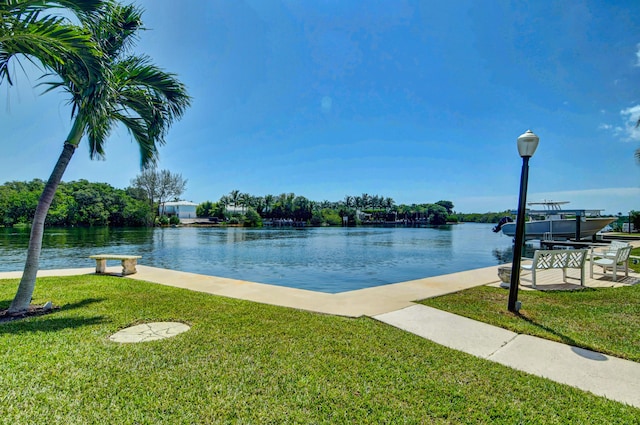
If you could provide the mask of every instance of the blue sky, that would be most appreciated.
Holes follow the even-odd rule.
[[[530,162],[528,201],[569,200],[572,208],[599,208],[613,214],[640,209],[640,169],[633,152],[640,147],[640,131],[634,127],[640,112],[640,3],[636,1],[369,1],[334,0],[302,1],[201,1],[147,0],[138,2],[144,9],[145,30],[134,51],[147,54],[161,67],[179,75],[193,97],[193,105],[168,134],[167,145],[161,148],[159,167],[181,175],[189,181],[183,198],[194,202],[213,201],[235,189],[255,195],[294,193],[316,201],[344,199],[345,195],[375,194],[392,198],[398,203],[420,203],[450,200],[460,212],[487,212],[516,208],[521,165],[516,146],[517,137],[530,128],[541,138],[538,150]],[[16,87],[0,86],[2,142],[0,181],[47,179],[70,128],[70,109],[63,94],[39,94],[38,72],[18,73]],[[138,151],[125,129],[117,129],[106,144],[106,161],[90,161],[86,143],[76,152],[63,180],[85,179],[125,188],[140,171]]]

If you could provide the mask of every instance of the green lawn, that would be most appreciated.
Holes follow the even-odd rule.
[[[437,345],[369,318],[349,319],[225,298],[116,277],[87,275],[74,277],[38,279],[34,303],[41,304],[50,299],[62,307],[52,314],[0,325],[0,423],[149,424],[240,423],[251,424],[278,423],[370,424],[391,423],[505,423],[562,423],[637,423],[640,410]],[[134,323],[172,320],[191,324],[192,330],[167,340],[135,344],[110,343],[109,335]],[[7,308],[17,286],[17,280],[0,280],[0,309]]]
[[[498,326],[520,333],[533,335],[640,362],[640,288],[640,284],[631,287],[587,289],[576,291],[518,291],[518,299],[523,303],[519,315],[510,314],[507,310],[508,290],[494,287],[479,287],[440,297],[424,300],[422,304],[427,305]],[[636,271],[640,271],[640,264],[629,264]],[[640,256],[640,248],[635,248],[631,254]]]

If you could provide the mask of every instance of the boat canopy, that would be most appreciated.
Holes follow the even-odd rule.
[[[567,201],[545,201],[540,202],[528,202],[527,205],[531,206],[538,205],[542,205],[545,209],[526,209],[525,212],[528,215],[540,216],[543,215],[556,215],[561,216],[572,215],[582,217],[597,217],[601,216],[602,209],[561,209],[560,206],[571,202]],[[511,210],[511,214],[517,215],[517,210]]]

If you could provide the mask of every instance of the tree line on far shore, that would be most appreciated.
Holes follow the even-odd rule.
[[[468,214],[455,213],[452,201],[405,205],[396,205],[392,198],[364,194],[357,196],[347,196],[342,200],[334,202],[326,201],[316,202],[292,193],[259,197],[253,196],[234,190],[216,202],[205,201],[197,206],[197,217],[214,217],[227,223],[259,227],[265,220],[290,220],[314,226],[331,225],[342,225],[346,222],[350,225],[399,220],[421,220],[427,224],[437,225],[449,222],[473,221],[478,222],[496,222],[506,213]],[[132,180],[132,185],[124,189],[118,189],[106,183],[96,183],[85,180],[61,182],[46,220],[46,226],[148,226],[168,222],[168,218],[158,217],[161,204],[169,200],[177,200],[184,190],[186,182],[181,176],[164,171],[157,171],[157,183],[153,185],[148,171]],[[28,182],[12,181],[0,185],[0,226],[29,225],[33,219],[34,213],[45,183],[38,178]]]
[[[487,222],[496,223],[509,212],[478,214],[464,214],[455,212],[453,201],[443,200],[434,203],[406,204],[396,204],[392,198],[364,193],[356,196],[348,195],[340,201],[312,201],[303,196],[298,196],[293,193],[286,193],[275,195],[256,196],[233,189],[228,195],[223,195],[217,202],[207,201],[198,205],[196,215],[202,218],[213,218],[233,224],[241,224],[252,227],[259,226],[266,222],[280,222],[284,220],[316,226],[361,225],[381,223],[400,222],[433,225],[462,222]]]
[[[46,226],[100,226],[131,227],[150,226],[160,223],[159,207],[169,200],[178,200],[184,191],[187,181],[181,175],[154,168],[148,168],[131,180],[131,185],[125,189],[118,189],[106,183],[95,183],[84,180],[60,183],[54,197],[45,222]],[[33,220],[38,202],[46,183],[38,178],[29,182],[11,181],[0,186],[0,226],[29,225]]]
[[[154,224],[154,211],[146,199],[140,197],[140,192],[131,187],[126,190],[117,189],[106,183],[93,183],[86,180],[79,180],[66,183],[60,182],[45,222],[46,226],[148,226]],[[0,226],[28,225],[32,222],[39,199],[46,183],[38,178],[28,182],[21,182],[17,181],[7,182],[0,186]]]
[[[355,225],[397,221],[418,222],[431,225],[468,222],[485,223],[496,223],[503,217],[509,215],[511,211],[479,213],[457,213],[451,200],[431,203],[397,205],[392,198],[365,194],[354,196],[347,195],[340,201],[314,201],[291,193],[276,195],[254,196],[234,190],[216,202],[206,201],[197,206],[196,213],[199,218],[213,218],[228,224],[255,227],[270,221],[287,220],[312,226],[339,226],[344,224]],[[131,186],[124,189],[118,189],[106,183],[96,183],[85,180],[61,182],[46,220],[46,226],[92,226],[135,227],[178,223],[177,217],[162,217],[160,206],[165,202],[177,200],[186,188],[186,180],[179,174],[156,170],[143,172],[131,181]],[[29,182],[13,181],[0,185],[0,226],[29,225],[33,219],[37,203],[45,184],[41,179],[35,179]],[[640,228],[640,212],[632,211],[630,219],[619,214],[619,223],[632,222],[636,228]]]
[[[392,198],[366,194],[355,196],[348,195],[342,200],[334,202],[330,201],[313,201],[303,196],[287,193],[276,195],[255,196],[234,190],[216,202],[207,201],[198,205],[196,212],[197,217],[211,217],[233,224],[241,224],[251,227],[260,226],[266,221],[276,222],[289,221],[300,224],[304,223],[313,226],[330,226],[367,224],[403,220],[409,222],[419,222],[431,225],[445,224],[452,219],[453,202],[447,201],[439,201],[435,203],[404,205],[396,205]]]

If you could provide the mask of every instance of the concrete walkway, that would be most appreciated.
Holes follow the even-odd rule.
[[[445,346],[561,383],[576,387],[591,393],[640,408],[640,363],[629,361],[528,335],[522,335],[497,327],[421,305],[415,305],[401,310],[374,316],[378,320],[428,339]]]
[[[322,313],[352,317],[368,316],[448,347],[602,396],[640,408],[640,364],[535,337],[520,335],[504,329],[417,304],[413,301],[446,294],[481,285],[499,285],[497,266],[347,292],[331,294],[170,270],[138,265],[138,273],[125,278],[147,281],[212,294]],[[640,275],[632,273],[615,284],[607,277],[597,276],[587,279],[586,286],[598,287],[631,285],[640,282]],[[550,271],[538,283],[538,289],[572,289],[580,286],[575,283],[563,283],[561,276]],[[40,271],[38,277],[95,273],[95,268]],[[20,278],[21,272],[0,273],[0,278]],[[118,274],[122,271],[120,266],[106,269],[108,273]],[[520,290],[532,290],[525,285]]]

